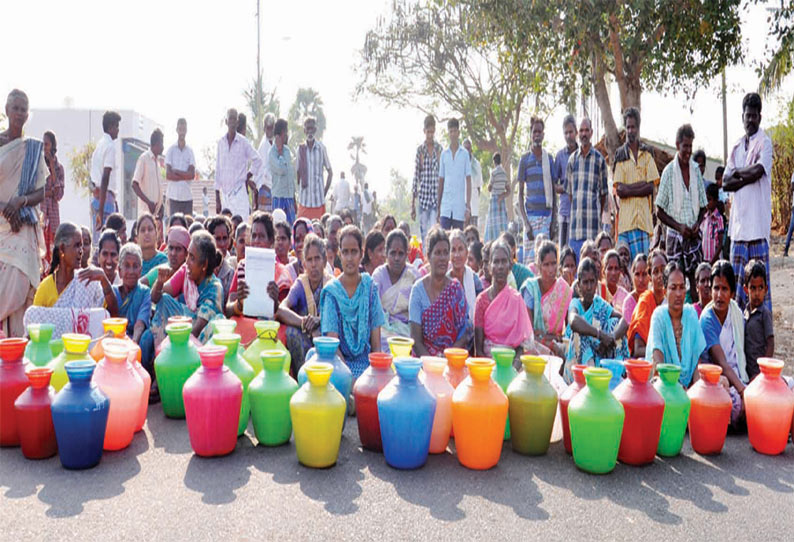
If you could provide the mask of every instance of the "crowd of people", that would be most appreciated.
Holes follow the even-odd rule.
[[[102,320],[109,315],[127,318],[129,336],[141,345],[143,366],[152,373],[155,347],[163,339],[169,318],[190,316],[195,338],[206,343],[217,319],[234,319],[245,344],[254,338],[253,319],[244,313],[244,300],[259,287],[274,301],[274,316],[296,373],[318,334],[340,338],[340,353],[357,378],[367,367],[369,353],[388,350],[388,337],[412,337],[414,355],[441,356],[448,347],[461,347],[478,356],[488,356],[494,346],[507,346],[523,353],[563,357],[566,376],[573,363],[597,365],[604,359],[634,357],[681,366],[681,384],[692,385],[699,361],[719,364],[734,402],[733,423],[741,424],[743,389],[759,373],[757,358],[775,355],[769,272],[772,143],[761,128],[761,99],[749,93],[741,104],[745,131],[715,182],[704,179],[705,154],[693,153],[694,130],[687,124],[676,131],[676,154],[659,175],[652,148],[640,141],[640,112],[630,107],[622,114],[627,138],[609,164],[591,142],[591,120],[566,117],[562,125],[566,146],[554,155],[544,149],[545,122],[531,119],[531,148],[521,157],[514,183],[495,154],[489,183],[490,201],[482,237],[476,212],[482,187],[482,167],[472,153],[470,140],[459,144],[459,121],[448,121],[449,147],[443,148],[435,139],[435,118],[424,120],[425,141],[417,148],[412,191],[412,217],[419,202],[419,237],[393,216],[377,217],[368,185],[352,189],[343,177],[330,193],[333,174],[324,145],[315,139],[316,122],[309,118],[304,125],[305,142],[291,155],[287,121],[267,116],[263,141],[258,152],[244,136],[236,110],[228,110],[227,132],[218,142],[215,183],[216,204],[213,216],[194,215],[183,188],[195,175],[195,159],[185,141],[186,121],[177,122],[178,142],[167,151],[165,181],[156,162],[164,149],[162,132],[153,132],[150,149],[139,158],[132,185],[138,200],[137,218],[130,228],[114,204],[112,141],[118,136],[120,116],[109,111],[102,120],[105,134],[95,150],[91,172],[97,192],[92,210],[94,228],[58,221],[58,203],[64,189],[63,169],[57,161],[55,134],[46,133],[42,142],[22,135],[29,104],[25,93],[14,89],[5,103],[10,128],[0,135],[0,314],[4,335],[21,336],[30,322],[55,322],[57,335],[74,330],[102,337]],[[273,248],[276,258],[274,281],[264,285],[245,282],[246,247]],[[520,203],[515,223],[507,212],[515,183]]]

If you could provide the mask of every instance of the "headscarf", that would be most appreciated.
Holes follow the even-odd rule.
[[[173,243],[179,246],[181,246],[187,250],[189,246],[190,242],[190,235],[187,229],[182,226],[177,225],[170,228],[168,234],[168,244]]]

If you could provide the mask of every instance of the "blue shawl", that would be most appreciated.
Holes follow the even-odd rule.
[[[42,152],[43,142],[39,140],[29,138],[25,141],[26,145],[25,155],[21,172],[21,177],[18,189],[18,196],[26,196],[35,190],[36,182],[36,176]],[[27,206],[20,208],[19,212],[22,222],[32,225],[38,224],[38,215],[33,206]]]

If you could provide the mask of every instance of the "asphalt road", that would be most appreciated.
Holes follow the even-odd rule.
[[[337,465],[327,470],[314,470],[299,466],[292,443],[275,449],[256,446],[253,436],[240,437],[235,453],[222,458],[205,459],[192,455],[184,421],[165,419],[159,405],[151,407],[146,427],[126,450],[106,453],[97,468],[79,472],[63,470],[57,458],[40,461],[26,461],[17,447],[0,449],[0,539],[9,541],[78,538],[82,540],[186,540],[283,540],[376,539],[384,540],[441,539],[465,540],[480,539],[599,540],[603,539],[660,540],[792,540],[794,531],[794,444],[782,456],[770,457],[754,453],[745,436],[729,437],[722,455],[704,458],[694,453],[686,442],[681,456],[640,468],[620,465],[610,475],[594,476],[578,471],[560,443],[553,444],[547,456],[532,459],[514,454],[506,442],[499,465],[487,472],[470,471],[460,465],[452,453],[431,457],[424,467],[415,471],[398,471],[387,466],[382,455],[360,449],[355,418],[348,418]]]

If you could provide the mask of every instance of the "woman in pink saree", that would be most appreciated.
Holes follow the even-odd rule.
[[[622,311],[624,302],[630,293],[620,285],[620,281],[622,274],[621,262],[619,253],[613,249],[609,249],[603,257],[602,264],[604,275],[605,295],[604,299],[614,307],[617,311]]]

